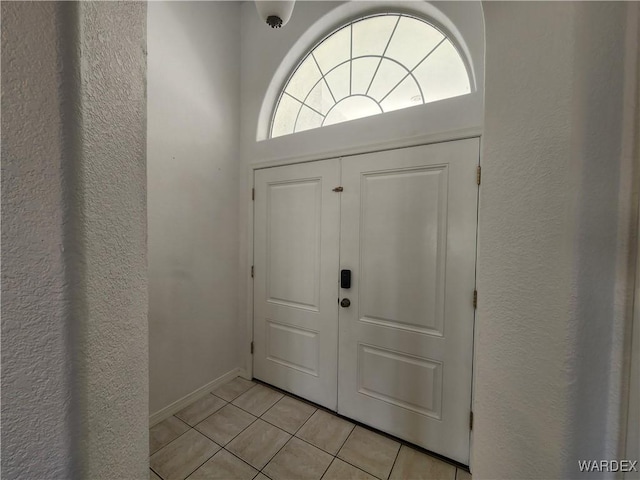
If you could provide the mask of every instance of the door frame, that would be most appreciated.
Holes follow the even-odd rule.
[[[299,164],[336,158],[345,159],[351,156],[368,153],[373,153],[392,150],[475,138],[479,138],[480,146],[478,165],[482,166],[482,142],[483,130],[480,126],[441,133],[420,135],[384,142],[360,145],[351,148],[293,157],[284,157],[278,160],[258,161],[250,163],[247,167],[244,174],[249,190],[247,194],[251,197],[248,203],[247,228],[248,233],[246,259],[248,268],[245,274],[247,292],[246,305],[247,314],[245,319],[246,335],[242,345],[247,345],[243,358],[244,370],[248,379],[253,378],[253,355],[250,347],[254,338],[254,297],[253,278],[251,274],[251,269],[254,264],[254,211],[253,190],[255,186],[255,171],[272,167]],[[477,310],[474,310],[473,341],[472,370],[471,401],[470,410],[473,411],[475,400],[475,388],[477,371],[475,341],[477,337]],[[478,188],[478,197],[476,217],[476,261],[475,278],[477,283],[477,262],[480,200],[480,188]],[[470,432],[470,459],[469,467],[472,472],[473,450],[473,428]]]

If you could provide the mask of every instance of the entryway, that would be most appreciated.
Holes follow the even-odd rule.
[[[421,478],[434,478],[446,480],[472,480],[467,470],[420,451],[408,445],[346,420],[327,411],[266,386],[237,377],[222,385],[150,429],[150,480],[209,480],[213,479],[236,480],[290,480],[294,479],[335,480],[355,479],[372,480],[407,480]]]
[[[255,170],[254,240],[254,377],[461,463],[468,464],[472,375],[479,138],[468,139]]]

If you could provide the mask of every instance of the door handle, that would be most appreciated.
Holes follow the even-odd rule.
[[[340,303],[340,305],[344,308],[345,308],[349,307],[351,303],[349,299],[344,297]]]

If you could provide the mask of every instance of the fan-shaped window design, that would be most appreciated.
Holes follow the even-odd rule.
[[[464,63],[454,44],[440,31],[425,21],[403,14],[382,14],[362,18],[339,29],[324,39],[308,53],[289,78],[277,104],[271,125],[271,138],[431,102],[470,93],[470,80]]]

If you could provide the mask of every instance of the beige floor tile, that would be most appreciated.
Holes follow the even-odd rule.
[[[149,429],[149,447],[150,455],[166,445],[188,430],[189,426],[182,421],[175,417],[171,416]]]
[[[227,401],[232,401],[240,395],[256,385],[255,383],[240,377],[237,377],[232,380],[226,383],[215,389],[212,393],[221,398]]]
[[[254,480],[272,480],[268,478],[268,477],[261,473],[259,473],[255,478]]]
[[[228,450],[259,470],[261,470],[291,437],[288,433],[260,419],[258,419],[226,446]]]
[[[232,402],[235,405],[256,416],[260,416],[273,406],[277,401],[281,399],[284,395],[270,388],[261,385],[257,385],[250,389]]]
[[[299,439],[293,437],[276,455],[267,465],[264,469],[265,474],[274,480],[320,480],[333,458],[331,455]]]
[[[317,410],[296,434],[296,436],[328,452],[333,455],[336,454],[354,427],[353,424],[338,417],[322,410]]]
[[[227,404],[225,401],[211,394],[207,394],[207,395],[188,406],[182,410],[174,415],[191,426],[194,426]]]
[[[390,472],[401,444],[388,438],[358,426],[357,425],[338,454],[338,457],[355,466],[360,468],[373,475],[379,478],[384,479],[388,478]]]
[[[456,480],[456,467],[404,445],[401,448],[392,470],[390,479],[395,480],[413,479],[418,480]]]
[[[332,464],[322,478],[322,480],[377,480],[373,476],[337,458],[335,458]]]
[[[151,470],[150,471],[149,480],[163,480],[160,477]]]
[[[150,467],[156,472],[165,480],[182,480],[195,470],[218,451],[220,447],[206,437],[195,430],[191,429],[150,457]]]
[[[310,405],[288,396],[285,396],[266,412],[261,418],[290,433],[293,434],[302,426],[311,415],[315,412],[316,408]]]
[[[456,480],[472,480],[472,475],[468,472],[464,470],[460,469],[456,469]]]
[[[258,471],[233,455],[225,450],[221,450],[188,477],[188,480],[250,480],[255,477]]]
[[[256,418],[252,415],[230,404],[228,404],[195,426],[196,429],[220,445],[224,446],[243,430],[251,424]]]

